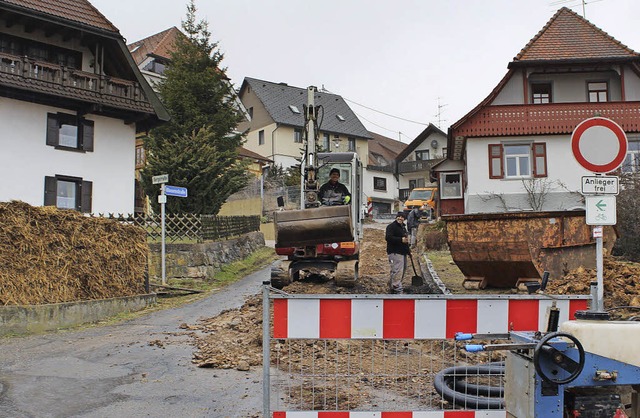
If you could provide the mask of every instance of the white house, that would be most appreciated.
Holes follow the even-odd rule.
[[[0,0],[0,122],[5,133],[1,137],[0,174],[4,180],[0,188],[0,201],[19,200],[36,206],[47,205],[93,213],[134,213],[135,133],[147,130],[168,118],[168,114],[136,66],[117,28],[86,0]]]
[[[567,8],[561,8],[508,65],[508,72],[486,99],[450,127],[448,134],[448,159],[434,168],[440,183],[441,214],[568,210],[585,208],[580,192],[582,176],[594,174],[581,167],[573,156],[570,144],[571,134],[580,122],[595,116],[611,119],[625,131],[629,141],[627,161],[622,170],[637,170],[640,145],[640,55]]]

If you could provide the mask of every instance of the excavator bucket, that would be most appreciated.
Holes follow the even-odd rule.
[[[338,206],[323,206],[316,208],[282,211],[276,211],[274,217],[275,237],[276,247],[297,247],[338,242],[353,241],[353,225],[350,214],[351,207],[346,205]]]

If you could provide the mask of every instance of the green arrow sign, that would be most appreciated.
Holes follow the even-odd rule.
[[[594,205],[601,211],[604,211],[607,205],[602,201],[604,200],[600,200],[599,202]]]

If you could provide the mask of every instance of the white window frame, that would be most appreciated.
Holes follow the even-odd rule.
[[[515,144],[503,144],[504,154],[504,177],[507,179],[519,179],[532,177],[532,165],[531,144],[523,143],[519,143]],[[527,151],[519,153],[509,154],[509,149],[513,149],[517,147],[522,147],[527,149]],[[509,174],[509,161],[515,161],[516,174]],[[521,171],[522,161],[527,161],[527,165],[528,173],[522,173]]]
[[[440,198],[444,200],[449,199],[459,199],[463,198],[462,183],[462,172],[441,172],[440,175]],[[457,176],[459,182],[447,182],[448,178],[453,178]],[[459,185],[456,188],[455,184]]]

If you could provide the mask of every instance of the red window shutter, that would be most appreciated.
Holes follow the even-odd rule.
[[[546,147],[546,143],[532,143],[533,165],[533,177],[539,178],[542,177],[547,177],[547,168]]]
[[[501,144],[488,144],[489,168],[489,179],[500,179],[504,177],[503,158],[503,148]]]

